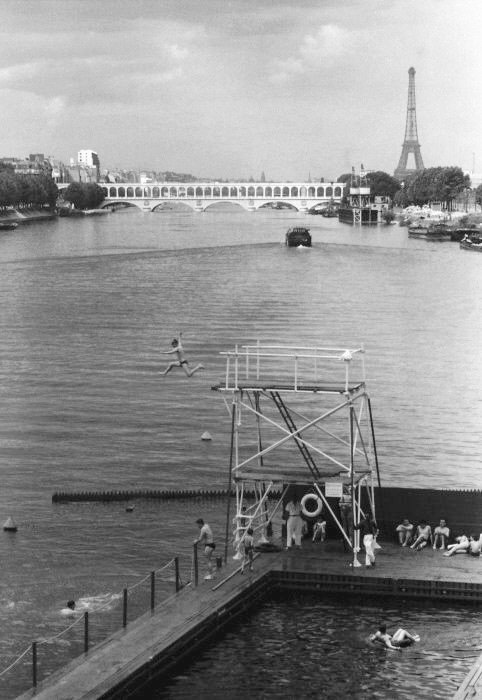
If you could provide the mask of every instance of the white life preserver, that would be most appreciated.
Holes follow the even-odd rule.
[[[302,497],[301,502],[301,506],[303,515],[311,518],[319,516],[322,510],[323,504],[322,500],[317,494],[313,493],[307,493]],[[307,509],[306,505],[310,500],[315,500],[316,508],[313,510]]]

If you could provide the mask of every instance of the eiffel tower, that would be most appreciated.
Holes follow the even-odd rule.
[[[416,114],[415,91],[415,70],[412,66],[408,71],[409,77],[408,98],[405,137],[402,147],[402,151],[398,165],[394,172],[394,177],[401,181],[405,179],[410,175],[424,169],[424,166],[418,140]],[[415,169],[407,168],[408,157],[412,153],[415,160]]]

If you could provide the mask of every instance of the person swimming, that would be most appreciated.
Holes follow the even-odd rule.
[[[400,628],[392,635],[387,633],[386,624],[379,625],[378,631],[370,637],[370,641],[380,643],[389,649],[400,651],[405,647],[410,646],[421,639],[418,635],[412,635],[404,629]]]
[[[61,609],[60,614],[64,616],[74,616],[77,611],[76,610],[76,605],[75,600],[71,599],[67,601],[66,606],[65,608]]]

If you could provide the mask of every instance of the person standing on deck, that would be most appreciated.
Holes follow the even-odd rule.
[[[254,544],[254,532],[252,528],[248,528],[243,541],[244,549],[244,556],[243,561],[241,567],[241,574],[245,573],[244,572],[245,565],[248,564],[249,568],[249,571],[253,571]]]
[[[360,532],[365,550],[365,564],[366,568],[375,567],[375,545],[376,541],[375,538],[378,533],[378,528],[370,513],[366,513],[368,514],[360,520],[359,524],[354,526],[354,529],[360,530]]]
[[[349,486],[344,489],[339,502],[340,518],[343,529],[350,541],[353,541],[353,513],[352,504],[351,489]],[[347,542],[343,536],[343,545],[345,552],[347,549]]]
[[[200,530],[199,537],[194,542],[194,544],[204,544],[204,552],[207,562],[207,573],[204,578],[207,580],[214,578],[212,557],[214,552],[215,546],[212,530],[208,524],[200,517],[196,522]]]
[[[178,333],[178,338],[174,338],[171,344],[173,349],[166,351],[159,351],[163,354],[174,354],[177,356],[177,360],[170,362],[164,371],[159,372],[163,377],[170,372],[174,367],[178,367],[182,368],[187,376],[190,377],[194,375],[198,371],[204,369],[204,366],[200,363],[191,370],[188,365],[181,342],[182,333]]]
[[[301,505],[299,500],[297,497],[293,497],[286,505],[285,509],[288,514],[287,523],[287,549],[291,549],[294,539],[296,547],[301,548],[302,527],[303,523],[301,515]]]

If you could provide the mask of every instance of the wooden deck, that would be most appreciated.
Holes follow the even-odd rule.
[[[383,544],[378,552],[376,568],[351,567],[352,555],[344,552],[340,541],[331,541],[321,544],[303,543],[303,549],[259,554],[255,560],[253,573],[239,574],[239,563],[232,560],[218,572],[218,577],[212,581],[201,580],[198,588],[186,587],[165,604],[135,621],[52,676],[33,690],[21,696],[22,700],[34,697],[40,700],[67,700],[142,697],[142,687],[157,676],[168,674],[175,664],[219,635],[225,623],[262,601],[272,587],[314,589],[348,594],[352,593],[466,601],[470,605],[482,602],[482,560],[462,554],[447,558],[442,552],[429,549],[418,552],[392,544]],[[457,695],[459,699],[477,697],[482,688],[482,658],[474,668],[468,687],[472,695]],[[358,560],[363,564],[361,553]]]

